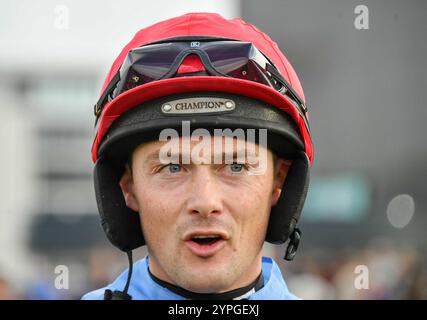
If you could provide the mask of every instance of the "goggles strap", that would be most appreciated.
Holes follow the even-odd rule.
[[[292,87],[284,78],[272,65],[268,64],[266,66],[267,71],[272,75],[274,79],[280,82],[289,92],[295,100],[299,107],[300,114],[301,114],[306,125],[306,127],[310,134],[310,127],[308,122],[306,116],[308,109],[305,102],[303,100],[295,91]]]
[[[114,90],[115,89],[117,84],[120,80],[120,71],[117,71],[117,72],[111,80],[101,96],[97,102],[94,106],[94,114],[96,117],[95,127],[98,120],[104,105],[105,105],[109,96]]]
[[[269,64],[267,64],[267,71],[277,80],[283,85],[284,85],[294,98],[301,106],[302,107],[302,111],[304,111],[304,115],[307,111],[307,109],[304,102],[294,90],[291,86],[275,68]]]

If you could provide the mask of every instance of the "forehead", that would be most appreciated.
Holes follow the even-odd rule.
[[[204,150],[209,149],[210,155],[221,154],[231,154],[241,152],[249,153],[251,151],[257,155],[263,152],[272,153],[267,147],[249,140],[245,140],[234,137],[216,137],[207,135],[196,139],[193,137],[183,136],[185,137],[173,137],[167,141],[153,141],[140,144],[134,151],[133,156],[145,158],[153,158],[153,156],[158,155],[163,146],[170,144],[172,153],[180,153],[184,152],[187,145],[191,150],[197,146],[200,148],[201,144]]]

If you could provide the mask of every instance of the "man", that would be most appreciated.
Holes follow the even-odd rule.
[[[95,106],[97,133],[92,150],[96,196],[103,227],[109,240],[117,247],[128,254],[130,267],[108,286],[84,295],[85,299],[296,299],[288,289],[277,265],[272,259],[261,255],[263,241],[280,244],[288,242],[284,259],[293,260],[301,234],[296,226],[306,197],[313,150],[302,88],[295,71],[271,39],[255,27],[239,19],[226,20],[217,14],[192,13],[164,21],[139,31],[114,62],[104,84],[101,97]],[[149,256],[133,264],[131,251],[146,244]]]

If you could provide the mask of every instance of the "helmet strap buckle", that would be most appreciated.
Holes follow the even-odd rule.
[[[301,238],[301,233],[300,229],[296,228],[294,228],[290,236],[289,242],[287,246],[285,254],[284,259],[288,261],[292,261],[294,258],[296,254]]]

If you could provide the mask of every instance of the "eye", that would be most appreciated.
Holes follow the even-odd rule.
[[[165,169],[167,166],[169,173],[176,173],[180,172],[182,168],[180,164],[174,164],[170,163],[172,164],[168,164],[164,166],[163,166],[161,170]]]
[[[237,172],[241,172],[244,167],[244,164],[234,163],[230,165],[230,167],[231,171],[237,173]]]

